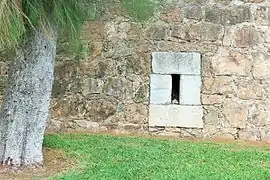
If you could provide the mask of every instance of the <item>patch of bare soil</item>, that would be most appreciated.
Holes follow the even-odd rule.
[[[15,170],[8,169],[0,166],[0,180],[21,180],[44,179],[49,176],[52,176],[56,174],[64,171],[71,168],[74,164],[72,160],[67,157],[64,152],[60,150],[54,149],[45,148],[43,151],[44,157],[44,166],[41,168],[26,168],[19,170],[13,171]]]

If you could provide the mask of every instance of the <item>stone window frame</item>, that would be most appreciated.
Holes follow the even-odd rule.
[[[152,72],[150,75],[150,93],[149,122],[149,126],[168,126],[192,128],[203,128],[203,110],[201,100],[201,88],[202,84],[201,69],[201,54],[196,52],[152,52]],[[173,104],[171,99],[172,93],[172,77],[173,73],[180,76],[179,93],[179,101],[177,104]]]

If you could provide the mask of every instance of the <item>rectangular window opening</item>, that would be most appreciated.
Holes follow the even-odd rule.
[[[172,86],[171,99],[171,103],[174,104],[179,104],[180,100],[180,75],[178,74],[174,74],[170,75],[172,76]]]

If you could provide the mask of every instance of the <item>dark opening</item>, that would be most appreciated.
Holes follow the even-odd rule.
[[[179,104],[180,98],[179,100],[180,88],[180,75],[176,74],[172,74],[171,77],[172,75],[172,86],[171,99],[171,103],[174,104]]]

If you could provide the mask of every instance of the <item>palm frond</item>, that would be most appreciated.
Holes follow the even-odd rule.
[[[75,38],[78,34],[78,32],[84,21],[85,16],[82,10],[80,5],[83,0],[18,0],[1,0],[0,5],[0,50],[2,46],[3,47],[7,48],[18,45],[21,41],[25,32],[30,29],[34,29],[37,25],[41,25],[53,23],[57,25],[61,33],[65,33],[69,35],[70,38]]]

